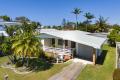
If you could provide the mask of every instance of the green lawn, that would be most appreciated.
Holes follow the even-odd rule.
[[[3,76],[6,72],[9,76],[9,80],[46,80],[50,77],[56,73],[57,73],[64,67],[70,64],[71,63],[65,63],[63,64],[57,64],[53,65],[50,69],[43,71],[33,72],[28,74],[22,75],[14,73],[12,70],[8,69],[0,68],[0,80],[3,80]],[[7,57],[0,57],[0,64],[9,60],[8,59]]]
[[[103,65],[95,65],[97,66],[91,65],[87,65],[83,71],[82,71],[77,79],[78,80],[112,80],[112,75],[115,68],[115,48],[111,47],[107,45],[105,45],[104,44],[103,49],[108,51],[105,58]]]

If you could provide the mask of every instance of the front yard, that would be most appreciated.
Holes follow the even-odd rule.
[[[98,64],[94,66],[95,65],[87,65],[84,69],[80,74],[77,79],[78,80],[112,80],[112,75],[115,68],[115,48],[111,47],[107,45],[104,45],[103,48],[104,51],[107,51],[106,56],[103,62],[103,64]],[[5,73],[7,73],[9,77],[9,80],[48,80],[48,78],[57,73],[61,70],[62,70],[62,68],[70,64],[71,63],[66,63],[62,64],[55,64],[50,68],[46,70],[34,72],[22,75],[14,73],[12,70],[8,69],[0,68],[0,80],[2,80]],[[0,64],[4,63],[4,62],[8,61],[8,57],[0,57]],[[103,54],[105,54],[104,52]],[[102,58],[104,58],[103,56]]]
[[[53,75],[57,73],[61,70],[62,70],[62,68],[70,64],[71,63],[65,63],[63,64],[55,64],[49,69],[41,71],[34,72],[22,75],[21,74],[17,74],[11,70],[10,69],[0,68],[0,80],[3,80],[4,74],[7,73],[9,77],[9,80],[46,80]],[[4,62],[8,61],[8,57],[0,57],[0,64],[4,63]]]
[[[113,72],[115,68],[115,48],[111,47],[107,45],[104,45],[103,48],[103,50],[106,50],[107,52],[106,56],[104,60],[103,64],[99,65],[101,64],[97,64],[96,66],[92,65],[87,65],[84,69],[80,74],[78,78],[76,79],[79,80],[114,80],[112,78]]]

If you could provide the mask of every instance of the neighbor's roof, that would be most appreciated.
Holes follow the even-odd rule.
[[[61,30],[49,29],[41,29],[40,33],[42,33],[40,37],[43,38],[52,37],[50,38],[54,37],[61,38],[65,40],[68,40],[76,42],[82,44],[90,46],[95,48],[100,49],[102,45],[105,41],[107,39],[103,38],[97,37],[90,35],[88,35],[92,33],[81,31],[76,30],[70,31],[71,30],[65,31]]]
[[[6,22],[2,21],[1,23],[0,21],[0,25],[8,25],[6,26],[15,25],[21,25],[21,23],[19,22]]]
[[[0,37],[2,35],[8,37],[6,36],[10,36],[5,32],[7,31],[0,31]]]

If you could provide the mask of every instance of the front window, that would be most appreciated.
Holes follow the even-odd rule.
[[[65,46],[68,46],[68,40],[65,40]]]
[[[55,45],[55,40],[56,39],[52,38],[52,45]]]
[[[58,45],[63,45],[63,40],[62,39],[58,39]]]
[[[75,48],[76,47],[76,43],[72,41],[71,42],[71,48]]]

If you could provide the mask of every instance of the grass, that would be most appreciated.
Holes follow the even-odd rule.
[[[57,73],[63,68],[66,66],[70,64],[71,63],[65,63],[63,64],[55,64],[49,69],[42,71],[33,72],[28,74],[22,75],[14,73],[12,70],[8,69],[0,68],[0,80],[3,80],[3,77],[5,73],[7,73],[9,77],[9,80],[48,80],[48,78]],[[0,57],[0,64],[2,64],[2,63],[7,61],[10,60],[6,57]]]
[[[80,74],[77,79],[78,80],[113,80],[112,75],[113,77],[113,72],[115,68],[115,48],[111,47],[107,45],[104,45],[103,48],[103,50],[107,50],[107,53],[103,64],[102,65],[98,65],[98,64],[94,66],[95,65],[87,65],[85,68]]]

